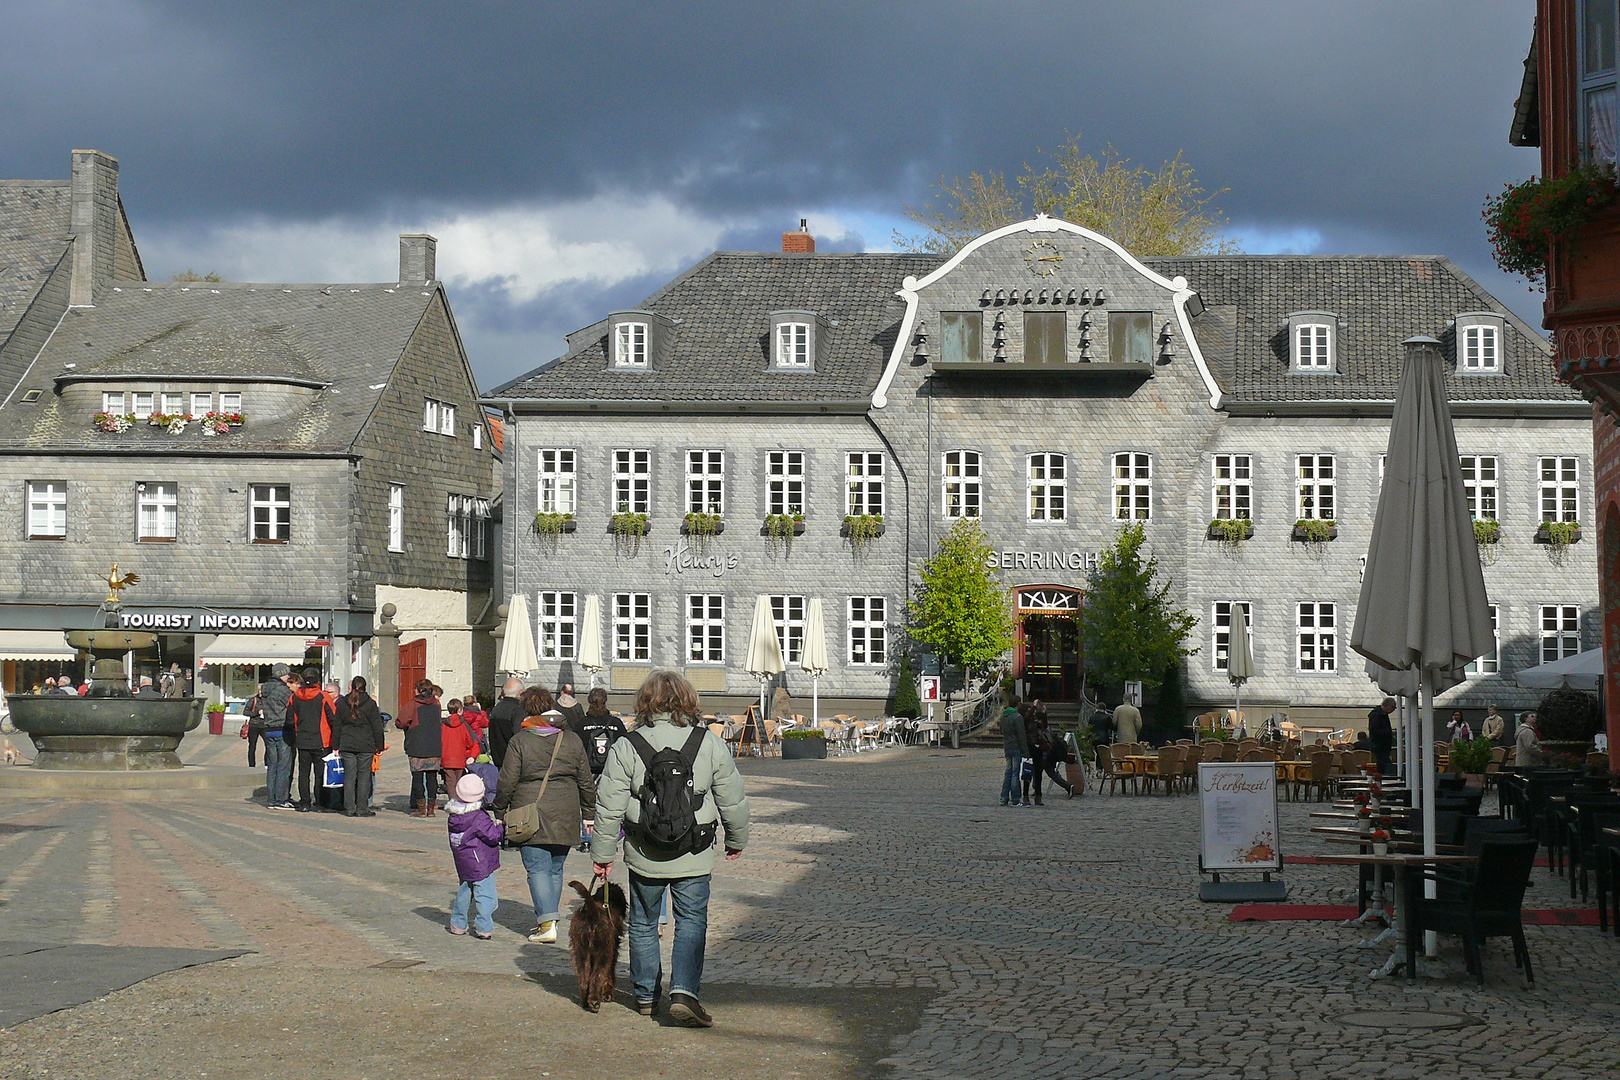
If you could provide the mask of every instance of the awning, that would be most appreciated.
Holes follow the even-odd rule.
[[[232,663],[247,664],[302,663],[306,653],[306,638],[282,635],[222,634],[198,650],[195,657],[202,665]]]
[[[34,631],[18,630],[0,630],[0,659],[7,660],[42,661],[71,661],[77,658],[77,651],[66,644],[61,631],[47,630]]]

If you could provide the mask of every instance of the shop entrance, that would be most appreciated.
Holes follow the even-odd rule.
[[[1061,586],[1021,587],[1017,592],[1018,622],[1015,677],[1021,680],[1024,698],[1037,698],[1049,702],[1079,701],[1082,655],[1080,640],[1081,597],[1078,590]]]

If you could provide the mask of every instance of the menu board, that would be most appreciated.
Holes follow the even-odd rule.
[[[1201,833],[1200,868],[1205,871],[1244,870],[1281,870],[1282,860],[1278,839],[1276,777],[1276,765],[1271,762],[1207,762],[1198,764],[1199,802]]]

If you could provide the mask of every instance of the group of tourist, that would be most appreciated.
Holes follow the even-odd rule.
[[[1007,764],[1000,797],[1000,806],[1019,807],[1043,805],[1043,777],[1049,778],[1072,798],[1078,793],[1076,787],[1058,773],[1058,766],[1070,760],[1069,750],[1061,736],[1051,730],[1047,707],[1036,698],[1021,705],[1016,696],[1009,699],[1000,721]]]
[[[749,809],[740,774],[726,745],[703,725],[696,691],[676,672],[657,671],[647,679],[636,696],[633,731],[608,709],[606,691],[593,688],[582,706],[565,683],[555,697],[547,688],[509,679],[497,704],[486,714],[471,700],[440,703],[443,691],[425,678],[417,684],[413,711],[398,720],[412,776],[410,812],[419,818],[436,816],[440,774],[445,778],[448,834],[458,885],[448,928],[451,934],[490,940],[498,901],[494,879],[503,847],[518,849],[534,909],[533,944],[557,943],[565,862],[576,845],[589,850],[594,878],[607,879],[622,843],[629,872],[629,953],[638,1012],[654,1017],[665,994],[657,934],[661,911],[672,909],[675,931],[667,1000],[669,1017],[691,1027],[713,1025],[700,997],[711,876],[721,825],[726,859],[738,859],[748,840]],[[274,809],[314,810],[310,774],[335,750],[344,766],[343,811],[350,816],[376,816],[371,806],[372,775],[384,747],[385,721],[362,676],[353,678],[346,696],[311,667],[298,674],[279,663],[249,706],[250,765],[255,741],[262,740],[269,774],[267,804]],[[532,807],[533,832],[507,832],[517,812]],[[299,802],[290,801],[293,762],[299,766]]]

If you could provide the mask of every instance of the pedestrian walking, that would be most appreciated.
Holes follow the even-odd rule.
[[[505,749],[493,810],[502,816],[512,809],[537,804],[540,828],[519,848],[528,879],[536,924],[527,939],[537,943],[555,943],[565,861],[580,834],[582,820],[593,818],[597,793],[584,748],[577,735],[562,729],[552,694],[541,686],[525,689],[519,699],[528,716]]]
[[[1136,707],[1127,701],[1116,707],[1113,713],[1113,720],[1116,732],[1116,742],[1133,743],[1139,741],[1142,730],[1142,720],[1140,712]]]
[[[348,817],[376,816],[370,805],[373,786],[372,764],[375,757],[384,748],[385,726],[380,709],[367,692],[367,680],[356,675],[351,681],[350,693],[338,700],[336,712],[337,733],[333,741],[344,765],[343,808]]]
[[[469,695],[462,699],[462,712],[463,720],[481,751],[486,754],[488,749],[486,734],[489,724],[489,716],[475,696]]]
[[[1471,741],[1473,737],[1471,728],[1466,721],[1461,710],[1454,710],[1447,726],[1448,735],[1451,742],[1466,741]]]
[[[461,700],[452,698],[446,705],[448,711],[443,720],[441,735],[441,760],[445,791],[452,792],[462,776],[466,775],[469,764],[479,755],[480,750],[476,738],[466,723]]]
[[[629,875],[629,961],[639,1013],[650,1017],[657,1014],[662,977],[657,927],[658,913],[667,893],[675,916],[669,992],[669,1017],[690,1027],[712,1027],[713,1019],[701,1004],[701,984],[706,942],[707,916],[718,829],[723,824],[725,859],[739,859],[748,839],[749,807],[741,777],[724,742],[702,725],[696,691],[681,675],[671,671],[654,671],[636,694],[636,729],[611,746],[601,779],[592,852],[596,876],[606,878],[617,854],[622,827]]]
[[[1005,771],[1000,797],[1000,806],[1021,806],[1021,771],[1024,758],[1030,756],[1026,730],[1022,714],[1018,708],[1018,698],[1014,696],[1009,698],[1000,720],[1000,727],[1004,742]]]
[[[295,806],[302,813],[316,809],[311,788],[312,772],[318,784],[323,780],[323,760],[332,746],[331,733],[332,708],[322,689],[318,670],[310,666],[304,670],[300,685],[293,690],[288,705],[288,717],[297,753],[299,798]]]
[[[1528,711],[1522,715],[1515,734],[1515,765],[1519,767],[1541,765],[1545,763],[1545,756],[1539,738],[1536,712]]]
[[[1024,802],[1028,804],[1032,785],[1034,805],[1043,805],[1043,776],[1048,777],[1072,798],[1075,793],[1071,784],[1057,773],[1057,765],[1067,759],[1066,752],[1050,730],[1048,713],[1044,705],[1037,701],[1031,704],[1026,721],[1026,737],[1031,749],[1032,768],[1030,778],[1023,783]]]
[[[567,727],[578,735],[584,745],[592,775],[598,782],[606,762],[608,752],[613,743],[626,734],[626,727],[622,721],[607,708],[607,691],[597,686],[588,693],[587,706],[579,719],[569,723]],[[581,850],[587,850],[591,837],[591,826],[583,824],[580,842]]]
[[[1396,708],[1396,700],[1392,697],[1386,697],[1382,703],[1368,713],[1368,732],[1376,762],[1376,767],[1380,775],[1388,776],[1393,773],[1391,757],[1394,741],[1394,731],[1389,718]]]
[[[1493,747],[1506,747],[1509,739],[1505,717],[1501,716],[1496,705],[1492,703],[1487,705],[1487,713],[1482,723],[1481,736],[1488,739]]]
[[[412,816],[431,817],[437,812],[438,776],[441,766],[442,740],[442,717],[439,700],[432,682],[423,678],[416,683],[415,716],[405,726],[404,751],[408,757],[412,778],[410,801]]]
[[[556,707],[563,717],[565,727],[573,731],[577,722],[583,719],[586,709],[574,696],[572,683],[562,683],[556,698]]]
[[[503,764],[506,747],[523,722],[525,715],[519,699],[524,689],[523,681],[511,677],[504,685],[501,698],[489,713],[488,749],[494,764],[499,767]]]
[[[477,775],[466,775],[459,779],[447,804],[449,842],[459,883],[457,894],[451,906],[449,933],[459,936],[468,934],[469,910],[471,906],[473,937],[488,941],[493,935],[493,914],[499,904],[494,875],[499,866],[499,849],[505,835],[504,826],[483,810],[484,782]]]
[[[265,749],[265,762],[267,770],[267,806],[271,809],[293,809],[290,792],[295,751],[288,723],[288,704],[290,699],[292,678],[287,664],[279,663],[272,667],[272,677],[261,686],[259,694],[259,710]]]

